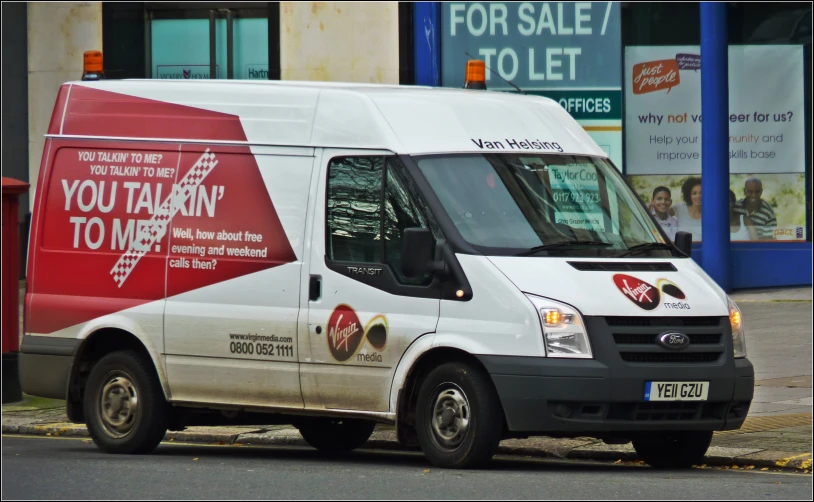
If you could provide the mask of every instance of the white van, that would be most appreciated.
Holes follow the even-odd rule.
[[[341,451],[363,446],[377,423],[395,425],[400,442],[419,446],[435,466],[466,467],[488,463],[502,439],[541,435],[561,437],[593,436],[611,443],[632,442],[640,457],[654,466],[688,467],[706,453],[713,431],[740,428],[753,397],[754,373],[745,353],[744,332],[737,306],[688,256],[689,234],[671,243],[600,148],[557,102],[544,98],[485,91],[375,85],[290,82],[127,80],[65,83],[60,90],[45,143],[33,214],[20,370],[24,392],[66,400],[70,420],[86,424],[97,446],[110,453],[152,452],[168,431],[209,424],[294,424],[318,450]]]

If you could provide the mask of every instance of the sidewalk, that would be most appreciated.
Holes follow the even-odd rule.
[[[782,469],[808,473],[812,468],[812,287],[801,288],[738,292],[731,295],[741,308],[747,330],[747,351],[756,371],[755,397],[745,423],[740,430],[716,433],[705,461],[706,466],[722,466],[734,469]],[[637,457],[631,445],[607,445],[593,438],[559,439],[536,437],[522,440],[505,440],[500,444],[499,454],[504,454],[563,459],[581,459],[623,462],[637,462]],[[2,433],[87,437],[86,426],[68,423],[63,401],[27,397],[24,402],[2,406]],[[168,432],[166,441],[243,445],[306,446],[299,432],[290,426],[249,426],[245,427],[191,427],[182,432]],[[393,427],[379,426],[365,448],[404,450],[397,442]]]

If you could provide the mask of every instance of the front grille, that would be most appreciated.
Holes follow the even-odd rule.
[[[638,317],[616,316],[610,316],[605,318],[608,326],[661,326],[666,328],[690,326],[719,326],[721,321],[721,317]]]
[[[615,343],[621,345],[652,345],[656,343],[659,335],[645,334],[637,334],[613,333]],[[689,334],[690,341],[690,345],[714,345],[720,343],[721,334]]]
[[[620,355],[625,362],[636,363],[709,363],[718,361],[722,354],[721,352],[713,353],[650,353],[628,352],[621,352]]]
[[[666,262],[600,262],[575,261],[568,261],[567,263],[577,270],[584,271],[611,271],[615,272],[634,271],[676,271],[675,267],[672,263]]]
[[[728,344],[724,337],[729,331],[727,317],[654,317],[610,316],[604,318],[605,324],[604,328],[610,335],[613,342],[610,346],[617,350],[622,361],[632,364],[718,364],[724,359]],[[671,350],[658,344],[658,337],[663,333],[677,332],[686,335],[690,341],[689,346],[681,350]]]

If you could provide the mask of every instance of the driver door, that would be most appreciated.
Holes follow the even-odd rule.
[[[418,227],[429,228],[426,214],[417,203],[406,170],[396,156],[326,150],[323,155],[313,230],[310,266],[308,321],[311,358],[301,364],[301,383],[306,407],[387,412],[394,373],[402,354],[417,337],[434,333],[438,322],[440,303],[440,284],[429,275],[412,281],[401,273],[401,246],[404,229]]]

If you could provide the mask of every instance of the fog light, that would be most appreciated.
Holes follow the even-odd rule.
[[[568,418],[571,416],[572,412],[570,407],[564,404],[557,404],[553,406],[552,411],[555,416],[562,418]]]

